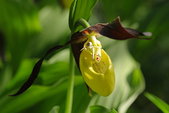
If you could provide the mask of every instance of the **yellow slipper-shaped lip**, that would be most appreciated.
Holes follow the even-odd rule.
[[[93,55],[91,53],[90,48],[87,48],[83,49],[80,55],[79,64],[80,62],[80,69],[83,77],[85,81],[90,88],[97,93],[102,96],[107,96],[111,94],[114,88],[115,84],[115,78],[114,69],[111,60],[107,54],[102,48],[101,51],[101,57],[97,57],[96,55],[96,59],[97,60],[93,59]],[[100,61],[97,61],[98,60]]]

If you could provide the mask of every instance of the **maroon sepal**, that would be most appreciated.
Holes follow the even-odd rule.
[[[79,68],[79,59],[81,51],[81,49],[82,49],[84,44],[87,39],[87,37],[82,33],[84,32],[78,32],[74,33],[71,37],[71,42],[72,40],[71,45],[72,51],[77,65]]]
[[[93,31],[104,36],[114,39],[119,40],[123,40],[133,38],[137,38],[141,39],[141,37],[138,36],[151,36],[151,33],[149,32],[140,32],[136,30],[129,28],[125,28],[121,25],[120,20],[120,19],[118,16],[112,23],[104,24],[100,23],[102,24],[97,24],[86,29],[84,30],[87,30],[89,32],[93,32]],[[151,39],[149,38],[142,38],[144,39]]]

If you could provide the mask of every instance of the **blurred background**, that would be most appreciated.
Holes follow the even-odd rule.
[[[49,113],[52,109],[59,110],[59,113],[63,113],[65,106],[65,99],[67,87],[67,80],[69,61],[69,49],[68,47],[63,50],[56,53],[44,62],[38,78],[30,89],[20,96],[14,97],[7,96],[16,92],[28,77],[36,61],[51,47],[55,45],[62,44],[69,40],[71,32],[69,29],[68,19],[71,0],[1,0],[0,3],[0,113],[38,113]],[[169,103],[169,90],[168,86],[169,76],[169,11],[169,0],[98,0],[92,11],[91,17],[89,21],[91,25],[98,23],[105,23],[113,21],[118,16],[120,16],[122,24],[126,27],[133,28],[142,31],[152,32],[151,40],[132,39],[125,41],[115,41],[104,37],[100,37],[103,47],[109,54],[113,62],[116,74],[117,83],[116,88],[114,93],[108,97],[101,97],[97,95],[90,97],[88,95],[87,89],[76,66],[75,89],[74,94],[73,113],[80,113],[89,112],[89,106],[96,105],[101,105],[109,109],[113,108],[118,109],[119,113],[123,113],[127,111],[127,113],[161,113],[161,111],[157,108],[144,96],[144,92],[149,92],[159,97],[167,103]]]

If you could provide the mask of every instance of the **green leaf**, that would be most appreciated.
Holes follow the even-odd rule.
[[[159,98],[155,96],[154,95],[149,93],[145,93],[145,96],[153,103],[164,113],[169,113],[169,105]]]
[[[0,104],[1,112],[4,113],[16,113],[26,110],[24,111],[28,111],[26,109],[30,110],[31,111],[33,109],[29,109],[32,107],[36,105],[41,104],[41,100],[42,101],[49,98],[54,96],[58,98],[54,98],[56,99],[60,99],[60,95],[61,97],[63,94],[64,98],[63,97],[62,100],[58,101],[57,100],[55,101],[59,104],[63,103],[63,100],[65,98],[65,92],[66,92],[68,83],[67,82],[67,77],[66,79],[65,77],[57,81],[56,84],[52,86],[41,86],[33,85],[28,91],[21,95],[16,97],[4,96],[1,99]],[[80,85],[83,83],[83,80],[81,76],[76,76],[75,79],[75,86]],[[36,111],[35,113],[40,110],[44,113],[46,113],[43,108],[42,110],[40,106]],[[65,106],[62,106],[62,110],[63,108]],[[48,111],[49,113],[49,110]]]
[[[39,21],[37,9],[36,8],[32,2],[27,0],[28,1],[17,1],[12,0],[8,1],[0,1],[0,32],[1,30],[4,34],[6,44],[5,44],[7,49],[9,50],[9,53],[11,57],[10,62],[14,73],[16,72],[26,52],[27,47],[31,39],[41,30],[41,26]]]
[[[47,6],[40,10],[39,13],[39,20],[43,28],[41,32],[40,32],[36,38],[32,38],[31,42],[29,46],[29,50],[30,54],[36,56],[40,54],[42,57],[42,53],[44,53],[50,48],[56,45],[63,44],[67,41],[68,36],[70,33],[70,31],[68,25],[68,18],[69,14],[68,10],[64,10],[64,12],[58,5],[54,6],[56,5],[52,6]],[[33,49],[32,50],[32,46],[36,46],[35,45],[37,46]]]
[[[59,113],[59,106],[54,106],[49,113]]]
[[[84,18],[82,19],[88,20],[91,14],[91,11],[97,1],[98,0],[74,0],[72,4],[70,9],[69,20],[69,26],[72,32],[74,32],[78,30],[80,30],[80,28],[77,28],[76,23],[79,19]]]
[[[90,113],[117,113],[117,111],[115,109],[111,110],[109,110],[103,106],[97,105],[93,105],[95,106],[90,106]]]
[[[91,99],[91,98],[88,93],[88,90],[85,83],[84,82],[83,80],[83,84],[79,85],[75,87],[74,86],[74,91],[73,106],[72,113],[85,113],[86,110],[88,106]]]
[[[111,111],[110,113],[119,113],[114,109],[112,110]]]
[[[108,109],[102,106],[96,105],[95,106],[91,106],[90,109],[90,113],[108,113],[110,111]]]

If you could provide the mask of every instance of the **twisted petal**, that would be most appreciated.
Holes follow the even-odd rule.
[[[53,52],[64,47],[68,44],[69,44],[69,42],[64,45],[58,45],[48,50],[44,56],[40,59],[38,61],[34,66],[34,67],[27,81],[25,81],[25,82],[18,91],[14,94],[10,95],[11,96],[16,96],[22,94],[24,92],[31,86],[38,76],[39,73],[43,62],[46,57]]]

